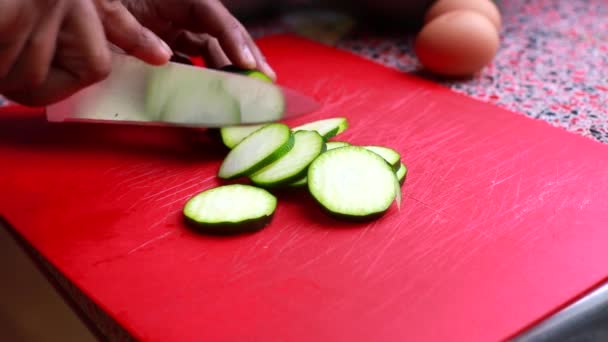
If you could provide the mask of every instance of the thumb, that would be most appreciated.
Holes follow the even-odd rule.
[[[169,61],[172,55],[172,50],[164,41],[151,31],[139,23],[137,20],[120,1],[106,0],[98,1],[98,6],[106,35],[109,41],[120,48],[128,54],[138,58],[148,63],[156,65],[162,65]]]

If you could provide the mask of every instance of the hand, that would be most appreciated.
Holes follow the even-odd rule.
[[[140,25],[137,21],[119,1],[105,0],[2,0],[0,4],[0,93],[12,101],[31,106],[43,106],[60,100],[85,87],[106,77],[110,71],[111,59],[108,40],[126,51],[152,64],[163,64],[170,59],[171,51],[154,33]]]
[[[165,41],[177,52],[193,56],[201,56],[209,67],[218,68],[230,64],[247,69],[257,69],[274,79],[276,75],[242,24],[217,0],[121,0],[133,15],[144,25],[160,36]]]

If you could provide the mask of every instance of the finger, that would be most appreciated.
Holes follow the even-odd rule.
[[[60,37],[58,44],[60,49],[57,54],[56,59],[56,66],[71,73],[82,82],[81,86],[87,86],[102,80],[106,78],[110,72],[111,68],[111,55],[109,45],[105,36],[104,29],[96,8],[92,2],[88,1],[75,1],[74,6],[66,19],[65,27]]]
[[[33,29],[35,18],[31,17],[29,10],[25,5],[25,2],[17,0],[0,1],[0,33],[0,79],[4,78],[10,71],[17,60],[27,41],[27,39]]]
[[[265,75],[269,77],[275,82],[277,78],[275,71],[271,68],[266,59],[258,47],[254,42],[252,38],[248,34],[246,37],[248,44],[252,50],[257,62],[257,66],[258,70],[265,74]]]
[[[82,83],[80,79],[66,70],[55,68],[50,69],[45,83],[40,86],[33,91],[30,89],[23,89],[7,91],[3,92],[3,96],[11,101],[25,106],[40,107],[46,106],[55,102],[62,100],[78,90]]]
[[[161,39],[151,31],[140,24],[137,20],[120,1],[112,0],[101,0],[100,11],[105,30],[108,40],[129,54],[151,64],[160,65],[168,62],[172,54],[171,48]]]
[[[196,34],[189,32],[182,32],[174,42],[174,48],[178,51],[193,56],[200,56],[204,59],[207,66],[211,68],[220,68],[231,63],[230,61],[223,51],[217,39],[207,34]]]
[[[76,1],[62,24],[63,31],[59,35],[57,50],[55,57],[55,62],[50,70],[46,79],[37,89],[22,89],[5,92],[6,97],[15,102],[31,106],[44,106],[62,100],[85,87],[103,79],[109,74],[111,67],[111,58],[109,49],[97,11],[93,4],[87,1]]]
[[[157,11],[162,14],[166,20],[183,25],[183,28],[195,33],[207,33],[217,38],[223,50],[232,63],[242,68],[253,69],[257,67],[257,63],[254,55],[245,37],[246,31],[242,26],[226,9],[218,0],[188,0],[189,6],[175,6],[169,1],[157,1],[158,6]]]
[[[2,80],[2,88],[4,91],[25,88],[34,88],[42,84],[46,79],[54,56],[58,33],[64,17],[65,6],[65,2],[59,2],[54,6],[50,6],[46,9],[45,14],[27,41],[21,54],[12,69]]]

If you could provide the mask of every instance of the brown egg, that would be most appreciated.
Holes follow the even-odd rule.
[[[427,23],[417,35],[415,43],[415,51],[420,62],[429,70],[435,73],[448,76],[468,76],[477,72],[491,62],[499,47],[499,34],[492,22],[484,16],[476,12],[468,10],[458,10],[444,14]]]
[[[459,10],[469,10],[477,12],[487,17],[495,26],[498,31],[501,27],[501,16],[498,8],[493,0],[439,0],[432,5],[425,15],[424,23],[427,23],[440,16],[449,12]]]

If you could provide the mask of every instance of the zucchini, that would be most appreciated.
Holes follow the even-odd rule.
[[[288,185],[291,187],[303,187],[307,185],[307,176],[305,176],[301,178],[290,184]]]
[[[221,68],[220,69],[220,70],[228,72],[238,73],[246,76],[256,78],[265,81],[269,82],[273,82],[272,79],[260,71],[258,70],[254,70],[244,69],[237,67],[233,65],[228,65]]]
[[[232,126],[224,127],[220,129],[220,134],[222,141],[226,147],[232,149],[237,145],[244,139],[252,133],[256,131],[265,126],[265,124],[257,124],[259,125],[254,125]]]
[[[234,233],[258,230],[270,223],[272,219],[277,206],[277,198],[265,190],[250,185],[232,184],[210,189],[197,194],[187,201],[182,212],[188,223],[197,229],[216,234]]]
[[[317,202],[328,212],[339,217],[358,220],[363,220],[376,218],[384,214],[395,200],[400,201],[400,189],[395,172],[385,160],[377,154],[359,146],[348,146],[331,150],[322,154],[311,163],[307,174],[309,191]]]
[[[228,154],[221,165],[218,174],[221,179],[232,179],[244,176],[248,176],[267,166],[280,158],[292,149],[294,142],[293,134],[287,125],[279,123],[275,123],[267,125],[251,134],[233,149]]]
[[[327,150],[330,150],[341,147],[349,146],[352,145],[346,142],[338,141],[331,141],[326,143],[327,147]]]
[[[211,79],[209,80],[193,80],[188,83],[181,84],[182,89],[177,89],[171,94],[164,107],[161,113],[161,118],[169,122],[184,124],[196,124],[200,123],[201,117],[205,117],[205,124],[214,127],[223,125],[227,123],[233,125],[241,123],[241,111],[239,102],[231,96],[227,96],[226,91],[223,87],[223,82],[218,80]],[[208,82],[206,87],[207,91],[203,97],[199,88],[204,82]],[[217,100],[209,101],[211,97],[222,101]],[[231,121],[227,121],[228,115]]]
[[[173,123],[182,124],[190,124],[200,122],[202,116],[207,127],[217,127],[234,125],[253,124],[282,120],[285,109],[285,98],[281,89],[266,81],[255,70],[234,72],[240,74],[225,78],[225,73],[215,70],[208,69],[205,73],[192,72],[192,67],[176,63],[169,63],[154,69],[148,76],[146,94],[146,112],[150,117],[163,119]],[[247,78],[256,78],[248,81]],[[213,104],[213,108],[208,107]]]
[[[253,174],[250,178],[254,184],[263,187],[274,187],[288,184],[305,176],[309,164],[325,150],[325,141],[316,131],[299,131],[294,133],[294,145],[292,149],[273,163]]]
[[[407,171],[408,171],[406,166],[402,163],[400,163],[400,165],[397,171],[396,170],[396,175],[401,186],[405,182]]]
[[[396,172],[400,166],[401,157],[399,153],[395,150],[391,148],[382,146],[365,146],[363,147],[379,155],[389,163],[393,168]]]
[[[223,87],[229,96],[234,98],[239,99],[240,111],[240,120],[241,124],[254,124],[277,121],[282,119],[286,108],[286,104],[283,92],[279,87],[265,85],[269,82],[256,80],[259,86],[252,88],[250,84],[242,82],[242,80],[235,78],[227,78],[222,83]]]
[[[327,140],[345,131],[348,127],[348,123],[346,118],[340,117],[335,117],[337,118],[332,118],[315,121],[298,126],[292,129],[294,131],[309,130],[316,131],[326,140]]]
[[[346,142],[338,141],[333,141],[325,143],[326,149],[324,150],[328,151],[337,148],[348,146],[350,146],[350,144]],[[307,177],[305,174],[304,176],[300,178],[294,182],[289,185],[291,187],[299,187],[306,186],[307,184]]]

